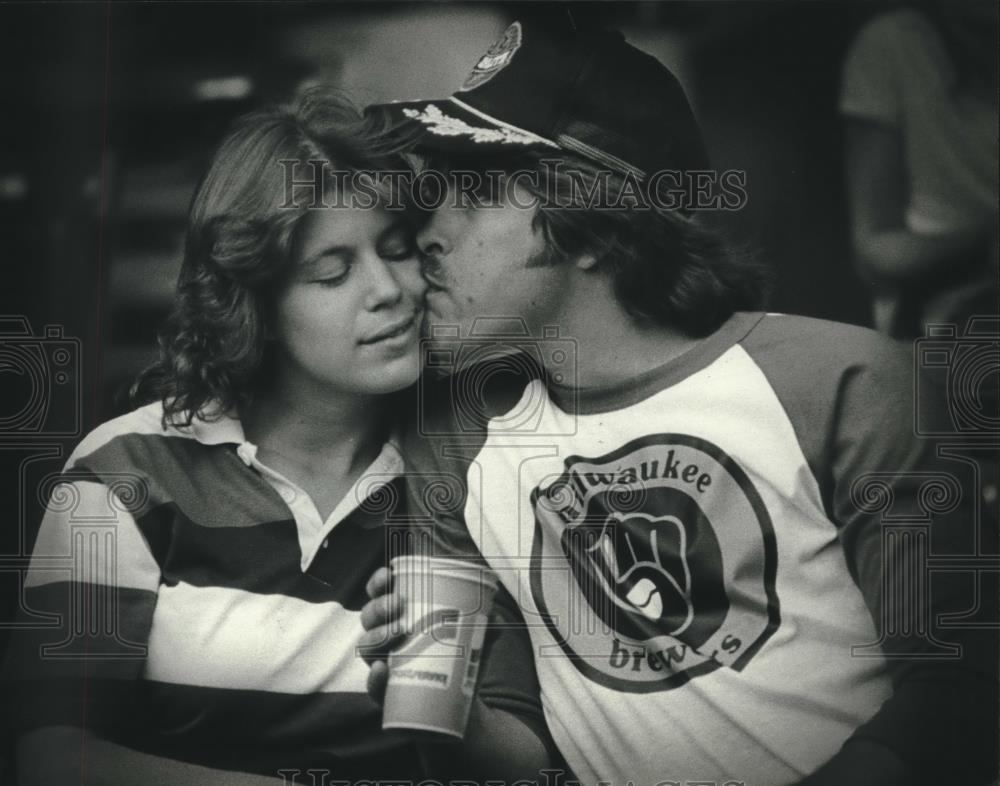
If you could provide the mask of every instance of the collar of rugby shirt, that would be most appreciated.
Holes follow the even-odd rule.
[[[206,445],[235,444],[236,454],[243,463],[257,471],[279,494],[292,513],[296,526],[301,555],[300,567],[303,572],[307,570],[326,541],[334,527],[343,521],[367,499],[386,484],[403,473],[404,463],[397,434],[391,435],[376,458],[359,476],[325,521],[321,517],[315,504],[306,492],[288,478],[260,462],[257,458],[258,446],[246,439],[241,421],[233,415],[209,411],[207,420],[195,419],[190,426],[176,429]]]

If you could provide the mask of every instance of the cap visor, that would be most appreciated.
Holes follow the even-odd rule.
[[[456,153],[515,151],[539,147],[556,147],[555,143],[531,132],[509,125],[482,112],[471,110],[450,98],[439,100],[421,100],[372,105],[366,108],[366,113],[383,113],[392,131],[408,138],[412,133],[416,149]]]

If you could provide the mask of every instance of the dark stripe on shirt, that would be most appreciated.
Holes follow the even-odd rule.
[[[148,511],[136,521],[160,567],[163,584],[174,585],[181,582],[200,587],[221,587],[263,594],[281,594],[314,603],[337,602],[351,610],[359,610],[367,600],[364,588],[372,573],[386,561],[388,529],[373,525],[362,512],[357,512],[336,525],[305,574],[289,572],[288,566],[300,563],[301,553],[295,521],[291,518],[263,523],[253,527],[204,527],[192,521],[173,503],[166,503]]]
[[[156,600],[156,594],[145,590],[62,581],[25,588],[25,602],[32,612],[59,615],[52,627],[39,628],[27,626],[37,624],[37,614],[29,619],[21,611],[16,622],[25,626],[10,640],[7,674],[13,679],[49,676],[55,678],[85,676],[95,678],[134,679],[144,665],[149,626]]]
[[[142,745],[150,752],[214,767],[275,774],[279,768],[328,767],[334,776],[343,771],[356,772],[359,777],[371,778],[376,773],[390,774],[410,767],[410,748],[402,736],[381,732],[381,709],[364,693],[291,694],[248,690],[232,690],[147,681],[140,683],[143,705],[150,708],[151,733]]]
[[[170,502],[174,503],[186,518],[203,527],[245,528],[290,517],[290,512],[278,493],[237,456],[233,445],[204,445],[188,438],[146,434],[128,434],[115,437],[88,455],[80,458],[67,474],[71,478],[78,472],[89,472],[106,485],[120,488],[123,503],[137,519],[151,508]],[[141,471],[123,472],[122,467],[142,467]],[[248,473],[253,476],[248,483]]]

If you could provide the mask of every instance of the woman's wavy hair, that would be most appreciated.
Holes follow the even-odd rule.
[[[450,174],[455,183],[461,170],[475,172],[484,188],[473,196],[482,203],[498,200],[499,192],[515,181],[539,200],[535,224],[546,240],[546,248],[535,264],[554,264],[592,255],[596,261],[595,269],[611,276],[616,297],[632,317],[642,323],[669,326],[695,338],[710,334],[735,312],[762,308],[770,288],[770,276],[749,247],[734,244],[708,212],[668,209],[666,201],[631,204],[621,199],[614,207],[602,206],[602,198],[614,201],[635,185],[624,175],[567,152],[560,152],[557,159],[550,153],[530,151],[512,155],[464,155],[447,158],[430,157],[426,166]],[[494,177],[500,171],[507,179]]]
[[[406,160],[396,152],[398,147],[339,94],[315,87],[302,93],[294,102],[257,111],[238,120],[216,152],[195,193],[190,209],[183,261],[176,288],[173,309],[159,337],[159,358],[138,377],[129,394],[134,404],[160,399],[164,406],[163,425],[189,426],[194,418],[209,420],[229,412],[241,413],[253,399],[266,361],[269,315],[289,269],[296,227],[308,210],[343,198],[344,175],[409,170]],[[406,194],[389,194],[384,177],[366,180],[369,201],[405,206]]]

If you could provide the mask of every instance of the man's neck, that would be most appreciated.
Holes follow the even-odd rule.
[[[574,339],[577,351],[577,384],[581,387],[606,387],[634,378],[672,360],[698,344],[701,339],[693,339],[669,327],[658,325],[643,325],[628,314],[615,297],[607,280],[589,276],[580,280],[571,296],[566,298],[566,305],[559,319],[560,336]]]

